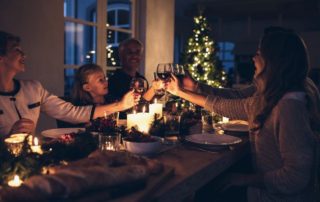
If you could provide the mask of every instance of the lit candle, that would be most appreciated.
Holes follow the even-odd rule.
[[[152,123],[153,118],[153,114],[149,113],[146,113],[145,111],[145,107],[144,105],[142,112],[143,113],[139,113],[139,121],[137,122],[138,128],[139,131],[144,133],[148,133]]]
[[[222,120],[223,123],[225,123],[229,122],[229,118],[225,117],[223,117]]]
[[[142,113],[132,114],[128,114],[127,117],[127,127],[129,128],[137,126],[137,130],[144,133],[148,133],[152,123],[153,119],[153,114],[145,112],[145,106],[143,107],[143,111]]]
[[[37,137],[34,137],[33,141],[33,145],[31,147],[32,152],[34,153],[43,154],[43,152],[40,145],[39,146],[39,141]]]
[[[112,142],[106,142],[106,150],[111,151],[115,151],[114,145],[112,145]]]
[[[155,99],[154,103],[149,105],[149,110],[150,114],[152,114],[154,117],[154,114],[157,114],[159,119],[160,118],[162,117],[162,112],[163,114],[162,110],[163,106],[161,103],[157,103],[157,99]]]
[[[127,128],[131,129],[131,127],[135,127],[136,126],[135,121],[136,120],[138,116],[134,110],[132,114],[127,114]]]
[[[8,148],[9,152],[16,156],[19,156],[21,152],[23,147],[23,143],[25,139],[25,136],[23,135],[18,134],[14,134],[4,140]]]
[[[23,182],[19,177],[18,175],[15,175],[13,179],[9,181],[8,180],[8,185],[11,187],[17,187],[21,186],[21,185]]]

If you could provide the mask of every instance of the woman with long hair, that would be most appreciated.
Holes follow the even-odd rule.
[[[226,182],[225,187],[236,186],[248,186],[248,201],[316,201],[315,196],[317,189],[317,168],[320,127],[320,97],[317,88],[307,76],[309,69],[308,54],[304,43],[300,36],[290,30],[280,28],[272,32],[266,32],[261,40],[256,54],[253,58],[256,67],[254,79],[256,90],[253,96],[243,99],[226,99],[213,95],[207,96],[191,92],[180,87],[178,81],[175,77],[166,85],[167,90],[172,93],[222,115],[235,119],[241,119],[248,120],[250,129],[250,140],[255,174],[235,174]]]

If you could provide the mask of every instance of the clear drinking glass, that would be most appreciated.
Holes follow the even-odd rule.
[[[164,115],[165,132],[164,137],[167,143],[173,143],[178,142],[180,133],[180,127],[181,115],[176,114],[172,114],[168,113]]]
[[[22,151],[24,143],[26,137],[25,134],[14,134],[4,140],[5,143],[7,147],[9,152],[15,156],[17,156],[16,157],[20,155]]]
[[[115,133],[111,135],[106,134],[102,133],[99,133],[99,147],[100,151],[118,151],[120,147],[121,134],[119,133]]]
[[[202,130],[202,133],[214,133],[213,122],[213,113],[205,110],[202,110],[201,113]]]
[[[119,112],[111,113],[110,113],[106,111],[105,110],[104,118],[107,119],[113,120],[116,124],[117,125],[118,125],[119,119]]]

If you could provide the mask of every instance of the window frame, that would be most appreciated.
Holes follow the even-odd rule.
[[[229,71],[230,69],[234,69],[236,65],[235,60],[235,56],[234,51],[235,47],[235,43],[230,41],[220,41],[218,42],[219,50],[218,55],[219,59],[221,62],[223,66],[225,71]],[[231,67],[225,67],[224,64],[226,63],[231,63],[234,65]],[[232,49],[228,49],[227,47],[227,43],[229,43],[233,45]],[[233,56],[233,59],[227,59],[226,55],[229,54]]]
[[[68,22],[80,24],[88,26],[96,27],[97,32],[96,41],[96,64],[102,67],[105,71],[112,70],[120,68],[116,66],[107,66],[107,51],[106,47],[110,44],[107,44],[107,31],[109,30],[127,33],[134,37],[136,32],[136,9],[137,11],[136,4],[136,0],[130,0],[131,6],[131,28],[126,29],[107,25],[108,19],[107,20],[108,4],[108,0],[96,0],[96,6],[97,18],[96,22],[92,22],[81,19],[65,16],[64,17],[64,23]],[[64,68],[73,68],[77,69],[80,65],[72,64],[64,64]]]

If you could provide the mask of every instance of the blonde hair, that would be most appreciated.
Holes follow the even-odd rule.
[[[88,81],[88,77],[93,74],[99,72],[103,71],[101,67],[95,64],[87,64],[80,66],[75,75],[75,79],[72,92],[72,103],[76,105],[89,105],[94,104],[93,99],[89,92],[88,92],[83,89],[83,85],[87,83]]]

